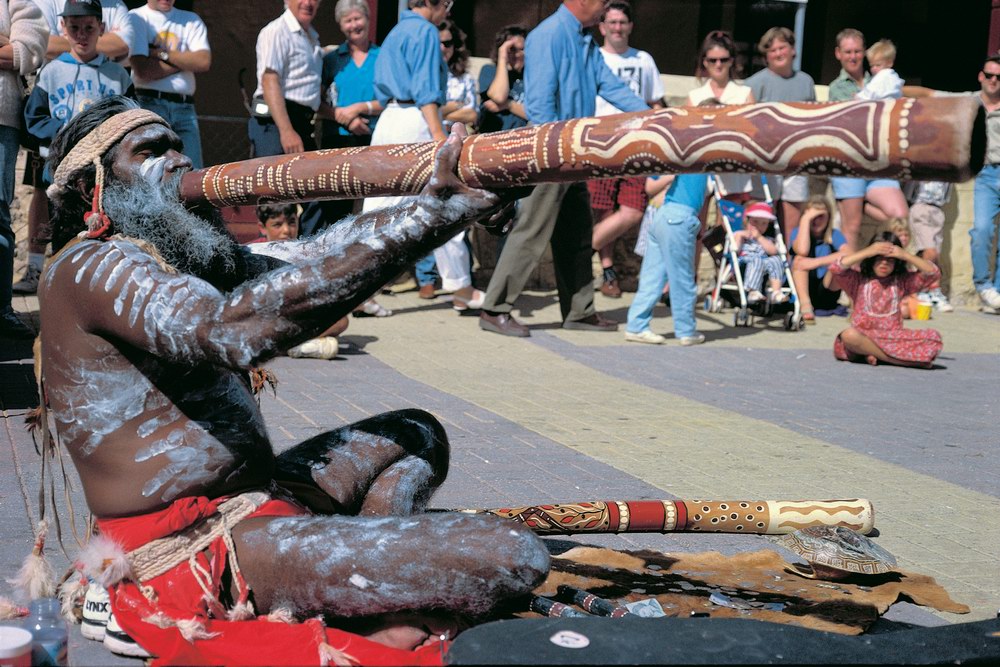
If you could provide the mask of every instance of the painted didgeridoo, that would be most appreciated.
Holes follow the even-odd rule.
[[[715,532],[777,535],[792,533],[799,529],[812,526],[843,526],[867,535],[874,529],[874,506],[867,499],[789,501],[779,500],[729,500],[725,501],[677,500],[599,501],[490,509],[462,509],[453,511],[477,514],[490,514],[520,522],[539,534],[613,533],[642,532]]]
[[[682,172],[754,172],[948,181],[966,181],[982,167],[985,148],[985,120],[980,104],[972,98],[952,97],[828,103],[769,103],[721,107],[672,108],[594,118],[582,118],[469,137],[464,143],[458,169],[460,179],[473,187],[502,188],[549,182],[571,182],[600,178]],[[431,176],[437,142],[336,149],[261,158],[219,165],[186,174],[181,180],[180,197],[189,207],[207,203],[216,206],[409,194],[419,193]]]

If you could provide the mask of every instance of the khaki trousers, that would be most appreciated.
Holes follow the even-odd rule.
[[[561,313],[564,321],[574,321],[583,319],[595,313],[592,262],[593,249],[591,245],[593,222],[586,183],[539,184],[528,197],[521,201],[514,225],[507,239],[486,292],[483,309],[492,312],[509,313],[542,255],[547,245],[551,243]]]

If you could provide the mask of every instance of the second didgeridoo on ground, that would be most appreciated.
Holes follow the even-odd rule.
[[[539,534],[615,533],[638,532],[716,532],[778,535],[791,533],[805,527],[826,525],[847,527],[866,535],[874,529],[874,506],[866,498],[818,501],[746,500],[725,501],[677,500],[600,501],[565,504],[552,504],[507,508],[453,510],[468,513],[491,514],[521,522]]]
[[[982,167],[985,149],[985,120],[981,107],[975,99],[951,97],[829,103],[772,103],[722,107],[674,108],[596,118],[582,118],[469,137],[464,144],[457,173],[464,182],[475,187],[505,188],[531,184],[662,173],[723,172],[807,173],[827,176],[850,175],[873,178],[966,181]],[[409,194],[418,193],[430,179],[438,142],[324,150],[223,164],[186,174],[181,181],[181,199],[189,206],[207,203],[216,206]]]

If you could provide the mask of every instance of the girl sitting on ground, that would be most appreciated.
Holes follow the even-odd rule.
[[[798,226],[792,230],[789,241],[794,259],[792,265],[792,274],[801,307],[803,322],[814,324],[817,315],[847,314],[846,309],[838,304],[841,292],[831,287],[832,276],[827,269],[837,258],[846,240],[841,232],[833,228],[830,209],[824,196],[816,195],[806,201]]]
[[[833,344],[836,359],[859,362],[864,361],[872,365],[883,363],[905,366],[929,368],[943,346],[939,331],[931,329],[907,329],[902,326],[901,304],[905,296],[916,293],[939,278],[940,272],[936,265],[904,250],[898,237],[887,231],[879,234],[868,247],[840,258],[830,266],[834,285],[843,289],[853,300],[852,326],[840,333]],[[907,262],[917,268],[916,272],[907,271]]]

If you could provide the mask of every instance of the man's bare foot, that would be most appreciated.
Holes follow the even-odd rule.
[[[879,363],[879,361],[875,355],[867,355],[865,359],[868,364],[873,366],[877,366]]]
[[[460,624],[456,618],[410,613],[387,614],[383,619],[382,623],[363,633],[368,639],[393,648],[411,650],[453,639],[460,629]]]

